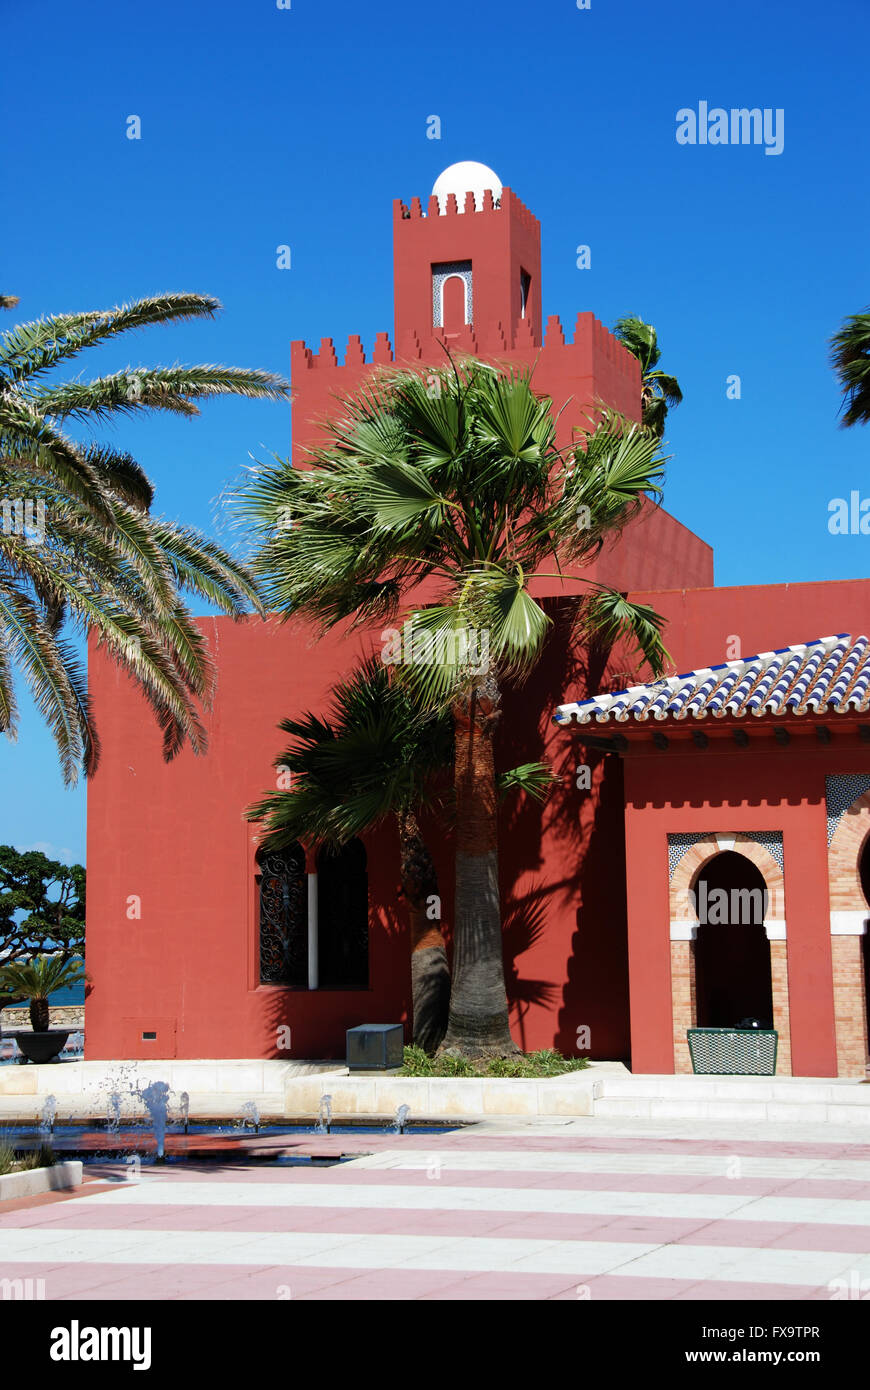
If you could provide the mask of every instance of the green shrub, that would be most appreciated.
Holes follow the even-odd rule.
[[[534,1075],[534,1071],[530,1067],[528,1058],[522,1056],[511,1058],[496,1058],[491,1060],[486,1067],[486,1074],[495,1077],[522,1077]]]
[[[433,1072],[434,1076],[453,1077],[474,1076],[476,1072],[474,1065],[469,1059],[462,1057],[444,1056],[435,1060]]]
[[[529,1054],[478,1062],[462,1057],[431,1057],[419,1046],[405,1046],[402,1075],[426,1077],[445,1077],[484,1076],[518,1078],[545,1078],[583,1069],[589,1064],[585,1058],[567,1059],[554,1049],[545,1049]]]
[[[54,1166],[57,1161],[56,1155],[50,1145],[41,1144],[38,1149],[22,1154],[19,1158],[17,1165],[18,1169],[27,1171],[40,1168]]]
[[[542,1076],[560,1075],[569,1072],[586,1069],[588,1065],[588,1059],[582,1057],[567,1059],[554,1049],[544,1049],[528,1055],[527,1059],[536,1069],[535,1074]]]
[[[0,1175],[6,1174],[12,1171],[15,1163],[15,1154],[13,1148],[7,1142],[3,1141],[0,1144]]]
[[[432,1076],[433,1060],[422,1047],[415,1045],[405,1045],[403,1052],[403,1062],[402,1075]]]

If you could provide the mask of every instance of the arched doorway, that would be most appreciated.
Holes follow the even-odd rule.
[[[764,924],[768,909],[768,896],[764,877],[753,862],[740,853],[728,850],[715,856],[705,864],[696,877],[693,888],[698,925],[695,946],[695,968],[697,1023],[700,1027],[737,1027],[744,1019],[756,1019],[764,1029],[774,1026],[770,946]]]

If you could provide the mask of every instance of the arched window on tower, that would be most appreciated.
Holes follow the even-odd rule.
[[[470,260],[432,264],[432,275],[433,327],[460,328],[465,324],[473,324],[473,289],[472,264]]]
[[[367,856],[360,839],[353,839],[340,850],[321,849],[317,857],[318,891],[318,972],[320,989],[344,990],[367,989],[369,982],[369,953]]]
[[[282,850],[273,852],[259,851],[257,855],[258,873],[260,965],[260,982],[304,989],[308,984],[308,901],[305,853],[297,841]]]

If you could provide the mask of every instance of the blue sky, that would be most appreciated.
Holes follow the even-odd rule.
[[[870,496],[869,431],[838,429],[839,394],[827,362],[827,340],[842,319],[870,302],[867,256],[866,75],[870,14],[866,0],[731,0],[716,5],[692,0],[595,0],[582,12],[573,0],[445,0],[418,6],[403,0],[295,0],[287,11],[267,0],[138,6],[91,0],[85,5],[7,3],[3,6],[5,171],[4,290],[22,298],[16,318],[109,305],[169,289],[214,293],[226,307],[218,321],[148,330],[90,356],[89,375],[139,362],[220,361],[288,372],[289,341],[360,333],[369,349],[378,330],[391,330],[391,199],[427,193],[440,170],[461,158],[489,163],[543,222],[543,308],[571,326],[578,310],[592,309],[605,324],[633,311],[657,325],[665,368],[678,375],[686,400],[670,417],[667,508],[714,546],[718,584],[859,577],[867,574],[868,537],[828,534],[828,501],[856,489]],[[226,400],[207,405],[200,419],[122,420],[107,436],[136,454],[156,484],[158,510],[211,531],[215,498],[254,455],[289,449],[288,407]],[[85,796],[62,788],[51,740],[27,707],[18,744],[0,743],[0,840],[83,860]],[[784,109],[784,150],[769,157],[760,146],[679,146],[675,138],[677,110],[710,106]],[[591,270],[576,269],[576,245],[592,247]],[[276,269],[276,247],[292,248],[292,270]],[[726,400],[726,377],[740,375],[741,400]],[[441,141],[426,139],[428,115],[442,119]],[[141,140],[125,138],[129,115],[142,119]],[[783,643],[816,634],[783,633]]]

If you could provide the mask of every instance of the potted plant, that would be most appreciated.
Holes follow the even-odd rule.
[[[24,1056],[32,1062],[47,1062],[57,1057],[68,1039],[70,1030],[50,1029],[49,995],[62,988],[80,983],[86,976],[80,961],[65,959],[61,956],[40,955],[27,962],[6,965],[0,969],[0,993],[5,994],[4,1008],[23,999],[28,999],[32,1031],[18,1031],[12,1034]]]

